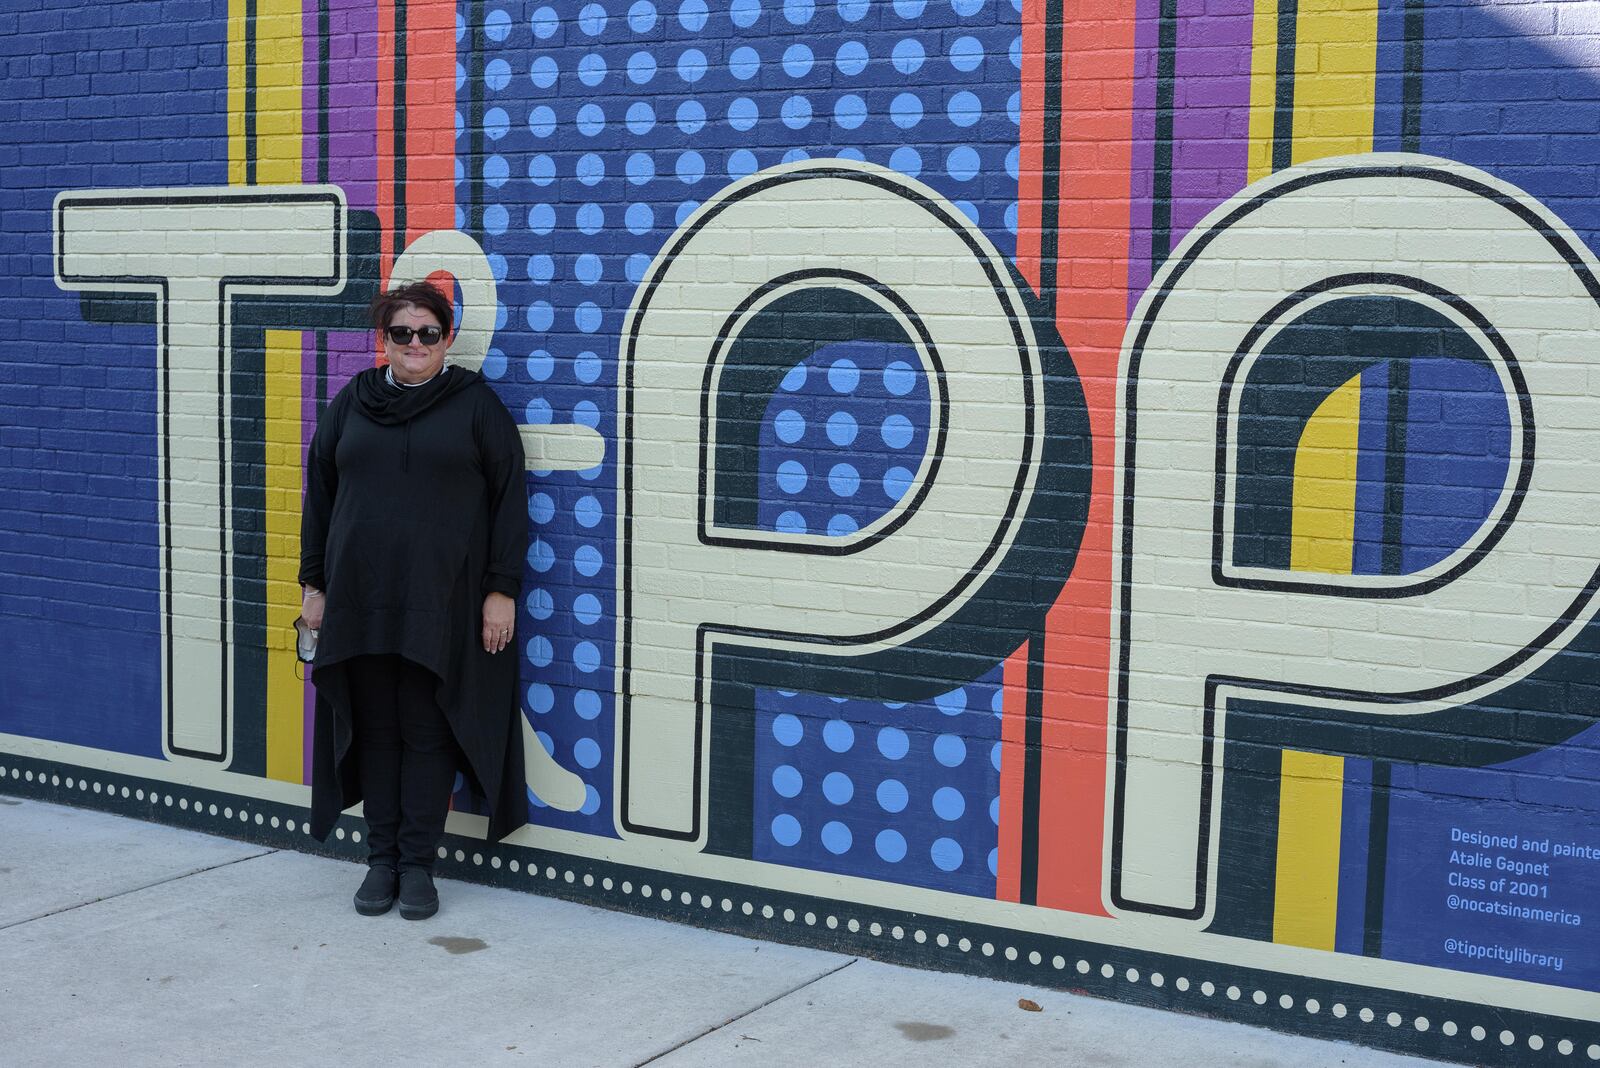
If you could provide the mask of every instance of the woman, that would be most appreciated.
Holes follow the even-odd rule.
[[[369,869],[354,902],[362,915],[384,914],[398,897],[402,917],[422,920],[438,911],[431,870],[443,832],[458,763],[492,805],[489,833],[497,840],[527,821],[514,623],[528,536],[523,450],[514,420],[478,373],[443,364],[452,340],[452,304],[432,285],[415,282],[378,295],[372,313],[389,364],[361,372],[334,398],[320,421],[310,446],[302,529],[303,618],[319,634],[313,672],[317,694],[313,765],[312,834],[325,840],[342,809],[363,800],[368,824]]]

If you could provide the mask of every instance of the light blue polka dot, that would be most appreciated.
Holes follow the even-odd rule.
[[[708,19],[709,10],[704,0],[686,0],[678,9],[678,21],[683,28],[690,32],[698,32],[704,28]]]
[[[591,103],[581,107],[577,114],[577,127],[583,136],[594,136],[602,131],[605,125],[605,117],[603,109],[597,104]]]
[[[641,34],[648,32],[653,28],[657,20],[657,12],[655,6],[648,0],[638,0],[629,8],[628,19],[630,28],[636,33]]]
[[[542,6],[533,13],[530,20],[532,30],[536,38],[543,40],[553,35],[559,27],[560,20],[558,15],[552,7]]]
[[[455,17],[455,38],[458,43],[464,40],[466,29],[466,23],[462,14],[458,12]]]
[[[828,369],[828,384],[837,394],[850,394],[856,389],[860,379],[860,373],[856,364],[848,358],[841,358],[834,361]]]
[[[509,130],[510,124],[509,116],[503,109],[496,107],[485,113],[484,122],[484,131],[491,141],[497,141],[504,137]]]
[[[951,0],[951,7],[957,15],[964,18],[970,17],[982,10],[985,0]]]
[[[553,133],[556,127],[556,119],[555,112],[548,106],[541,105],[532,109],[529,114],[528,125],[530,131],[535,137],[544,138]]]
[[[554,277],[554,263],[553,258],[546,254],[540,253],[529,258],[526,269],[529,279],[537,284],[547,284]]]
[[[574,554],[573,560],[574,566],[579,573],[587,577],[591,577],[598,573],[603,563],[602,555],[597,547],[586,544],[579,547]]]
[[[455,86],[458,93],[465,87],[467,76],[466,68],[458,61],[455,66]]]
[[[736,79],[745,80],[752,78],[758,73],[760,66],[760,59],[759,54],[754,48],[743,46],[736,49],[729,55],[728,64],[730,72]]]
[[[529,708],[536,714],[542,715],[548,713],[554,704],[554,694],[550,686],[542,683],[534,683],[528,687],[527,699]]]
[[[647,183],[655,176],[655,169],[652,157],[644,152],[634,152],[628,158],[625,165],[625,172],[631,184],[642,185]]]
[[[602,803],[601,797],[595,786],[586,784],[585,789],[585,799],[579,813],[586,815],[594,815],[600,810]]]
[[[681,227],[698,207],[700,202],[691,199],[680,203],[674,210],[674,224]]]
[[[958,688],[934,697],[935,705],[942,714],[948,716],[957,716],[963,713],[967,707],[967,695],[965,689]]]
[[[530,66],[530,79],[535,86],[540,89],[548,89],[554,85],[558,79],[559,69],[557,61],[549,55],[542,55],[535,59]]]
[[[815,0],[784,0],[783,7],[784,18],[790,23],[797,26],[809,23],[814,15],[815,7]]]
[[[802,148],[797,147],[787,150],[781,158],[781,162],[787,164],[810,159],[811,157],[809,152]]]
[[[602,323],[603,314],[597,303],[590,301],[584,301],[574,311],[574,323],[582,333],[593,333],[597,331]]]
[[[691,48],[682,53],[678,59],[677,70],[679,77],[684,81],[692,84],[699,81],[707,73],[707,60],[705,54],[698,49]]]
[[[1018,227],[1018,212],[1016,203],[1007,204],[1003,217],[1005,226],[1010,233],[1016,234]]]
[[[962,72],[973,72],[983,62],[984,50],[982,44],[974,36],[963,36],[952,42],[949,51],[950,62],[955,69]]]
[[[482,368],[482,373],[488,378],[497,380],[503,378],[507,369],[508,363],[505,353],[497,348],[490,348],[486,354]]]
[[[807,377],[807,369],[805,364],[797,364],[788,371],[780,382],[780,386],[783,390],[791,392],[800,390],[805,384]]]
[[[504,233],[508,226],[508,214],[503,205],[494,204],[485,209],[483,219],[483,226],[486,232],[492,235],[499,235]]]
[[[809,100],[805,97],[796,95],[785,100],[780,110],[780,116],[785,125],[791,129],[796,130],[802,129],[809,124],[812,118],[812,107]]]
[[[917,177],[921,172],[923,163],[920,153],[915,149],[909,146],[902,146],[895,149],[891,155],[889,163],[892,168],[911,177]]]
[[[572,419],[573,424],[588,427],[593,430],[598,427],[600,420],[599,407],[589,400],[581,400],[574,405]]]
[[[603,32],[607,21],[607,12],[601,4],[591,3],[583,7],[579,13],[578,23],[581,30],[588,36],[597,36]]]
[[[830,537],[844,537],[854,533],[858,530],[859,526],[853,518],[844,514],[837,514],[829,519],[826,530]]]
[[[971,127],[982,118],[982,106],[977,96],[969,91],[962,91],[955,94],[947,104],[947,113],[950,121],[959,128]]]
[[[775,528],[778,532],[786,534],[805,534],[807,530],[807,524],[803,514],[793,510],[789,510],[780,514],[775,521]]]
[[[962,145],[951,150],[946,158],[946,173],[956,181],[967,181],[976,176],[980,168],[980,158],[976,150],[969,146]]]
[[[896,413],[885,418],[880,428],[880,437],[887,446],[894,449],[902,449],[909,445],[914,437],[915,427],[906,416]]]
[[[919,96],[910,92],[903,92],[894,97],[890,105],[890,119],[900,129],[910,129],[919,123],[923,116],[923,106]]]
[[[892,829],[885,829],[877,834],[875,841],[875,849],[879,857],[887,863],[897,863],[905,857],[907,850],[905,839],[899,832]]]
[[[800,772],[791,765],[783,764],[774,769],[771,778],[772,786],[775,792],[786,798],[794,798],[800,793],[803,787],[803,778]]]
[[[845,753],[854,745],[854,731],[850,724],[843,720],[834,719],[828,721],[823,728],[823,740],[827,747],[835,753]]]
[[[503,301],[496,300],[495,323],[494,329],[497,331],[504,329],[509,320],[509,313]]]
[[[895,69],[902,74],[909,75],[918,72],[925,59],[925,51],[921,43],[913,38],[906,38],[898,41],[891,53],[891,61]]]
[[[578,596],[573,603],[573,613],[580,623],[587,625],[591,625],[599,620],[602,612],[602,607],[597,597],[590,593],[585,593]]]
[[[549,592],[541,588],[535,588],[528,595],[525,603],[530,616],[536,620],[544,620],[550,618],[554,612],[554,599]],[[553,553],[549,553],[549,557],[553,563]]]
[[[841,772],[835,771],[825,777],[823,783],[823,793],[827,800],[836,805],[844,805],[849,803],[854,795],[854,785],[849,776]]]
[[[529,514],[532,521],[538,524],[548,523],[554,517],[555,507],[554,501],[548,493],[538,492],[529,497]]]
[[[803,416],[793,409],[785,409],[777,414],[774,420],[774,427],[775,433],[779,440],[788,444],[792,444],[800,440],[805,431],[805,421]]]
[[[510,66],[505,60],[497,58],[489,62],[485,67],[483,77],[486,86],[492,91],[500,91],[505,89],[509,84],[512,74]]]
[[[774,718],[771,729],[774,738],[781,746],[792,747],[796,745],[803,739],[804,729],[800,719],[791,713],[782,713]]]
[[[532,206],[529,210],[527,222],[528,229],[533,233],[542,235],[550,233],[556,222],[556,215],[553,205],[540,203]],[[497,205],[491,205],[491,209]]]
[[[592,720],[598,717],[602,707],[601,698],[596,691],[589,689],[580,689],[574,696],[573,702],[574,710],[582,719]]]
[[[836,52],[835,65],[839,72],[848,76],[855,76],[865,70],[869,62],[869,53],[863,42],[851,40],[843,43]]]
[[[994,715],[998,717],[1002,715],[1004,700],[1004,692],[1003,688],[996,688],[993,693],[990,700],[990,708]]]
[[[584,641],[578,643],[573,650],[573,664],[579,671],[586,674],[591,673],[598,669],[601,663],[601,657],[597,647],[592,642]]]
[[[954,768],[961,765],[965,761],[967,754],[967,748],[964,741],[960,736],[952,734],[941,734],[935,739],[933,750],[936,759],[942,766]]]
[[[549,734],[543,731],[537,731],[536,738],[547,753],[553,755],[555,748],[553,740]]]
[[[578,208],[575,217],[576,225],[581,232],[587,235],[593,235],[604,228],[604,210],[598,203],[590,202],[582,205]]]
[[[896,727],[888,726],[880,729],[877,736],[877,748],[884,757],[891,760],[898,760],[903,758],[909,750],[909,738],[905,731]]]
[[[830,470],[828,476],[829,489],[837,496],[846,498],[851,497],[860,489],[860,478],[859,473],[855,467],[847,463],[841,463],[833,466]]]
[[[913,473],[904,467],[896,466],[890,468],[885,472],[881,483],[885,495],[892,501],[899,501],[909,489],[914,479]]]
[[[630,233],[637,235],[642,235],[650,231],[654,225],[653,209],[647,203],[634,203],[627,207],[624,218],[625,224]]]
[[[653,55],[645,51],[640,51],[633,54],[627,62],[627,75],[632,84],[643,85],[651,81],[657,72],[657,64]]]
[[[995,797],[991,799],[989,810],[989,816],[993,825],[998,826],[1000,821],[1000,797]]]
[[[861,150],[854,147],[845,147],[837,150],[834,154],[835,158],[851,160],[858,162],[865,162],[865,155]]]
[[[747,131],[755,126],[759,118],[759,108],[753,100],[747,97],[739,97],[732,101],[728,108],[727,118],[730,126],[734,129],[741,132]]]
[[[528,164],[528,177],[537,186],[547,186],[553,181],[556,175],[555,163],[549,155],[540,154],[532,157]]]
[[[964,857],[963,851],[958,843],[952,839],[943,837],[936,840],[930,848],[930,858],[936,867],[945,872],[952,872],[961,867]]]
[[[553,660],[553,648],[549,640],[543,636],[537,635],[529,640],[527,647],[527,658],[535,667],[547,667]]]
[[[647,102],[639,101],[630,105],[625,115],[625,124],[629,132],[637,136],[641,136],[649,132],[654,127],[656,119],[654,108]]]
[[[954,821],[960,819],[965,811],[965,798],[959,791],[952,787],[947,786],[937,789],[932,798],[932,805],[935,813],[942,819],[948,821]]]
[[[1021,119],[1021,98],[1020,91],[1012,93],[1007,101],[1007,116],[1013,125],[1020,125]]]
[[[599,256],[592,253],[584,253],[579,255],[574,266],[574,275],[581,284],[587,286],[593,285],[599,281],[603,272],[602,262]]]
[[[580,525],[586,528],[593,528],[602,520],[604,513],[600,503],[594,496],[586,495],[576,502],[574,506],[574,517]]]
[[[749,28],[757,21],[761,13],[761,5],[759,0],[732,0],[730,7],[730,15],[734,24],[741,28]]]
[[[855,440],[858,430],[856,420],[848,412],[838,411],[830,415],[826,424],[827,436],[832,443],[839,446],[848,446]]]
[[[886,779],[880,782],[876,790],[876,799],[880,807],[885,811],[891,813],[898,813],[904,810],[908,803],[908,794],[906,788],[896,779]]]
[[[993,744],[990,753],[990,760],[992,765],[996,771],[1000,770],[1002,755],[1002,744],[997,742]]]
[[[456,158],[453,163],[454,184],[460,185],[465,177],[465,170],[463,162],[460,158]]]
[[[870,9],[870,0],[837,0],[836,6],[840,19],[847,23],[855,23],[864,18]]]
[[[804,489],[808,478],[806,469],[799,461],[789,460],[780,464],[776,476],[779,487],[786,493],[797,494]]]
[[[604,58],[597,53],[591,53],[581,57],[577,68],[580,81],[585,85],[592,88],[600,85],[608,72],[607,64]]]
[[[771,824],[771,831],[773,839],[781,846],[791,847],[797,844],[801,837],[802,829],[798,821],[791,815],[784,813],[774,818]]]
[[[528,308],[526,314],[527,323],[530,329],[539,332],[547,331],[554,322],[554,308],[548,301],[534,301]]]
[[[960,211],[974,224],[980,224],[980,213],[978,207],[970,201],[964,200],[958,200],[954,202],[954,206]]]
[[[987,866],[991,876],[997,876],[998,860],[998,847],[990,849],[987,860]]]
[[[591,769],[597,766],[601,759],[601,750],[599,745],[593,738],[581,738],[573,745],[573,753],[574,759],[578,765],[586,769]]]
[[[584,186],[593,186],[603,179],[605,172],[605,164],[602,156],[596,153],[590,152],[580,157],[575,168],[575,174]]]
[[[524,422],[530,425],[548,425],[552,420],[552,408],[546,399],[542,397],[534,397],[525,405]]]
[[[727,173],[729,177],[736,180],[746,177],[759,169],[759,163],[754,153],[750,150],[741,148],[736,150],[729,155],[727,162]]]
[[[893,8],[896,14],[906,20],[913,20],[919,18],[926,7],[927,0],[893,0]]]
[[[702,179],[705,175],[705,160],[697,151],[687,151],[678,156],[675,166],[676,173],[679,179],[686,184],[692,184]]]
[[[687,135],[695,134],[705,125],[706,117],[705,108],[696,100],[687,100],[680,104],[676,111],[675,120],[680,131]]]
[[[642,253],[635,253],[630,255],[625,263],[625,275],[630,282],[636,284],[642,281],[650,266],[651,260],[649,256]]]
[[[1023,65],[1023,47],[1022,38],[1019,36],[1014,38],[1009,47],[1008,54],[1010,60],[1012,64],[1016,69],[1021,70]]]
[[[509,166],[506,160],[497,154],[486,159],[483,166],[483,176],[486,183],[495,189],[504,185],[509,178]]]
[[[838,99],[835,105],[834,114],[835,123],[843,129],[857,129],[865,122],[867,115],[867,107],[865,101],[857,94],[846,94]]]
[[[853,843],[852,834],[846,825],[837,821],[830,821],[823,826],[821,833],[821,839],[825,848],[835,855],[842,855],[850,849]]]
[[[530,354],[527,361],[527,369],[530,377],[536,381],[546,381],[554,370],[554,357],[547,351],[540,349]]]
[[[785,51],[782,58],[782,65],[785,72],[792,78],[802,78],[811,70],[814,60],[812,50],[806,45],[802,43],[797,43],[788,47]]]

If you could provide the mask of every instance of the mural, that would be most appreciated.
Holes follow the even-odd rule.
[[[1599,493],[1587,468],[1600,434],[1600,187],[1591,146],[1600,109],[1600,6],[1584,0],[1099,0],[132,0],[118,5],[0,13],[5,87],[0,187],[16,338],[0,355],[0,785],[7,789],[307,848],[310,698],[292,649],[303,454],[324,405],[375,353],[362,313],[377,286],[427,276],[453,288],[463,314],[453,359],[484,372],[524,430],[532,536],[520,623],[531,826],[490,847],[480,798],[457,792],[443,872],[706,924],[1480,1063],[1600,1062],[1600,888]],[[343,817],[332,848],[360,852],[360,810]]]

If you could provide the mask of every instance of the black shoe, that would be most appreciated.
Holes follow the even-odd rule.
[[[407,868],[399,873],[399,912],[406,920],[422,920],[433,916],[438,910],[439,900],[430,872],[421,869]]]
[[[357,912],[364,916],[377,916],[388,912],[395,900],[397,874],[394,868],[382,864],[369,867],[366,877],[354,897],[354,905]]]

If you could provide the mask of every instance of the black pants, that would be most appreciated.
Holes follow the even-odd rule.
[[[354,741],[367,822],[370,864],[431,870],[445,827],[457,766],[457,748],[449,725],[435,698],[436,680],[431,673],[398,655],[356,657],[347,662],[354,723]]]

